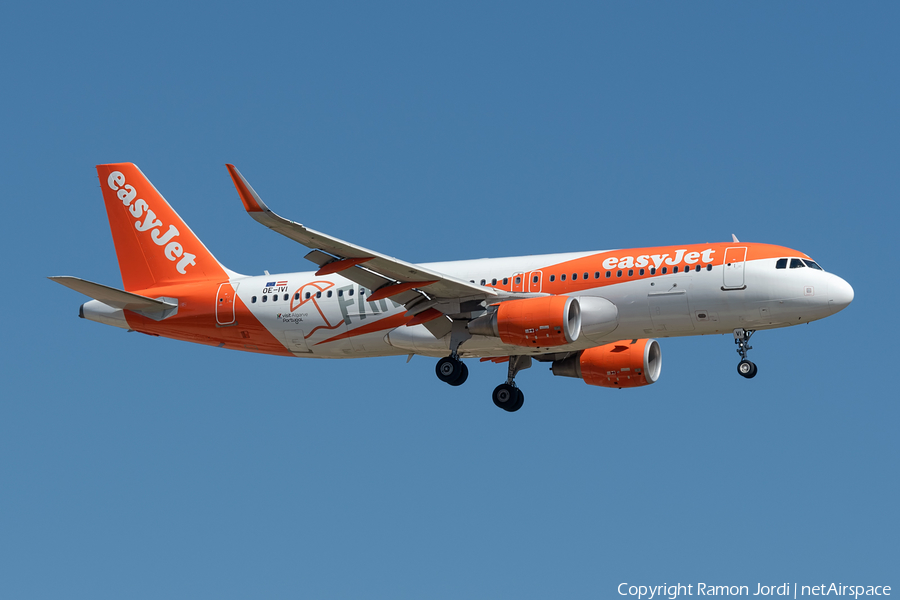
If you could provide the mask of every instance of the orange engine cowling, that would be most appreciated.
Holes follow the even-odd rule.
[[[552,363],[551,369],[554,375],[580,378],[590,385],[615,388],[632,388],[651,384],[658,380],[661,369],[661,350],[657,341],[652,339],[626,340],[587,349],[576,355]]]
[[[471,334],[499,337],[504,344],[528,347],[550,347],[568,344],[577,340],[581,332],[581,313],[578,299],[566,296],[549,296],[509,301],[501,303],[494,312],[470,321],[467,327]]]

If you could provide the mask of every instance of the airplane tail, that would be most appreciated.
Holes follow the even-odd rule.
[[[143,290],[159,286],[205,280],[228,281],[229,273],[215,258],[144,175],[137,166],[131,163],[97,165],[98,173],[124,287],[126,291]]]

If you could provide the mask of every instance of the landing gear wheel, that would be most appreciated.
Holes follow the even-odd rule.
[[[463,384],[467,380],[468,376],[468,369],[466,365],[462,361],[458,361],[461,367],[461,371],[459,377],[454,381],[449,383],[452,386],[459,386]]]
[[[438,378],[444,382],[452,385],[461,378],[467,377],[467,369],[461,361],[453,357],[444,357],[438,361],[435,371]]]
[[[509,408],[509,412],[514,412],[519,410],[523,406],[524,400],[524,394],[521,389],[516,388],[517,395],[515,404]]]
[[[749,379],[754,377],[757,373],[758,370],[756,365],[752,362],[746,359],[739,362],[737,367],[738,373],[742,376]]]
[[[496,387],[492,394],[492,399],[495,405],[500,408],[509,412],[514,412],[520,408],[524,401],[524,395],[518,388],[509,384],[505,383]]]

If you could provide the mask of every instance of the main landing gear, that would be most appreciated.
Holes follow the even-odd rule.
[[[466,366],[460,359],[458,353],[458,348],[463,342],[471,337],[471,335],[466,328],[466,322],[461,320],[457,320],[453,322],[451,333],[450,355],[439,360],[436,366],[436,375],[440,380],[453,386],[458,386],[463,384],[467,380],[468,374],[468,370]]]
[[[516,412],[523,406],[524,400],[524,394],[516,385],[514,380],[517,373],[532,366],[532,360],[530,356],[510,356],[509,361],[508,374],[508,378],[506,382],[496,387],[492,394],[492,399],[495,405],[508,412]]]
[[[515,412],[523,406],[524,400],[524,394],[515,383],[515,376],[519,371],[531,367],[532,361],[531,356],[513,356],[509,358],[508,377],[506,382],[496,387],[492,394],[492,399],[495,405],[509,412]],[[435,370],[437,376],[440,380],[453,386],[461,386],[468,378],[468,369],[455,353],[450,356],[442,358],[437,362]]]
[[[461,361],[456,353],[450,356],[440,359],[436,366],[436,375],[440,380],[453,386],[458,386],[463,384],[467,380],[468,374],[468,367]]]
[[[737,370],[740,375],[748,379],[755,377],[758,370],[755,364],[747,359],[747,352],[753,348],[749,345],[749,341],[755,330],[735,329],[733,333],[735,342],[738,346],[737,352],[741,355],[741,360],[737,366]]]

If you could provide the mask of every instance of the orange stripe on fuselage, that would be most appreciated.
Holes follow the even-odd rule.
[[[523,278],[537,271],[542,273],[542,293],[564,294],[636,280],[664,276],[661,270],[664,265],[667,269],[666,275],[672,275],[674,266],[679,267],[679,274],[683,273],[684,266],[690,266],[693,273],[698,264],[704,271],[707,265],[722,266],[726,248],[748,248],[746,261],[785,257],[800,257],[809,258],[806,254],[781,246],[756,243],[717,243],[625,249],[608,251],[533,269],[524,273]],[[488,287],[509,291],[513,290],[514,274],[497,277],[498,285]],[[665,260],[677,258],[680,250],[681,260],[672,264],[662,263],[654,275],[649,271],[655,264],[653,256],[661,257]],[[648,256],[648,264],[643,267],[634,266],[640,256]],[[684,260],[691,252],[700,254],[697,261],[689,263]],[[604,260],[618,259],[615,267],[604,267]],[[618,266],[624,262],[630,256],[632,260],[632,266]],[[703,261],[704,251],[710,251],[709,262]],[[523,284],[525,291],[529,290],[529,280],[525,279]],[[498,284],[505,277],[509,280],[506,285]],[[619,270],[623,271],[622,277],[616,276]],[[550,275],[555,275],[555,281],[550,281]],[[640,268],[644,268],[644,274],[640,275]],[[610,271],[610,278],[606,277],[606,271]],[[577,279],[572,279],[572,274],[577,274]],[[566,281],[560,280],[565,273]],[[630,268],[634,274],[627,275]],[[583,278],[586,272],[589,279]],[[599,278],[594,276],[599,272]]]
[[[216,326],[216,297],[220,281],[210,281],[153,288],[135,292],[152,298],[165,297],[178,299],[178,313],[159,322],[130,311],[124,311],[129,327],[139,332],[208,345],[221,346],[229,349],[287,356],[294,356],[250,311],[236,294],[234,299],[235,315],[235,325]]]
[[[366,334],[394,328],[404,325],[415,317],[407,316],[402,312],[398,313],[361,326],[323,341],[315,343],[318,345]]]

